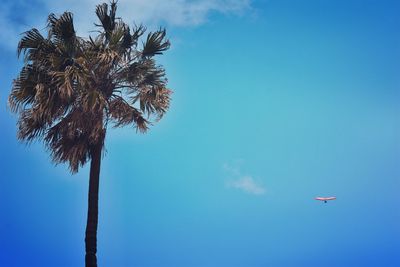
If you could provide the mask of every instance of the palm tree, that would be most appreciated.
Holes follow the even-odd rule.
[[[152,123],[159,120],[169,108],[171,90],[166,88],[167,82],[164,69],[155,63],[154,56],[162,53],[169,48],[170,43],[166,38],[166,31],[162,29],[148,33],[139,46],[146,29],[142,25],[130,27],[116,16],[117,5],[113,0],[109,5],[105,3],[97,6],[96,13],[100,23],[95,25],[99,30],[95,37],[83,38],[76,35],[73,22],[73,14],[66,12],[59,16],[52,14],[48,15],[47,38],[34,28],[25,32],[18,45],[18,56],[24,54],[24,65],[14,82],[9,98],[9,105],[12,111],[18,114],[18,138],[29,143],[36,139],[42,140],[49,151],[55,164],[67,162],[72,173],[76,173],[80,167],[90,160],[90,171],[87,222],[85,236],[85,245],[86,249],[85,262],[86,266],[97,266],[97,256],[98,197],[100,166],[108,122],[115,127],[131,125],[139,132],[146,132]]]

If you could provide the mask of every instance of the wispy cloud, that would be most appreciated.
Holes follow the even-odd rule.
[[[167,1],[163,0],[118,0],[118,15],[130,24],[134,23],[143,23],[154,27],[160,24],[179,27],[198,26],[208,21],[211,14],[215,13],[240,15],[251,9],[251,0],[171,0]],[[50,0],[43,0],[39,2],[33,3],[29,0],[20,0],[16,1],[6,1],[0,8],[0,21],[1,25],[5,26],[0,34],[3,45],[15,47],[20,33],[34,27],[43,28],[46,16],[51,12],[59,14],[65,11],[70,11],[74,13],[74,20],[76,28],[79,34],[87,35],[90,30],[93,30],[93,24],[96,20],[94,13],[96,5],[102,2],[110,2],[106,0],[101,1],[97,0],[62,0],[58,1]],[[26,14],[19,14],[24,18],[24,22],[12,18],[16,11],[21,10],[20,7],[32,5],[36,8],[29,10],[23,10],[18,12],[26,12]]]
[[[241,14],[250,8],[250,0],[167,0],[118,0],[119,11],[119,15],[125,18],[133,19],[138,22],[153,23],[165,23],[176,26],[190,26],[202,24],[206,21],[211,12],[215,12],[227,14]],[[88,17],[88,10],[92,10],[100,2],[97,0],[72,0],[56,1],[48,0],[47,4],[49,8],[56,9],[60,12],[66,9],[70,9],[79,16]]]
[[[240,189],[248,193],[254,194],[257,195],[261,195],[265,193],[265,188],[255,182],[253,178],[250,176],[243,176],[238,179],[231,181],[228,182],[228,186],[235,188]]]
[[[255,180],[252,176],[248,174],[244,175],[242,174],[240,169],[240,165],[242,161],[237,161],[234,165],[226,163],[222,166],[224,171],[230,176],[228,181],[226,183],[227,187],[229,187],[239,189],[247,193],[253,194],[256,195],[261,195],[265,194],[266,190],[260,183],[255,181]]]
[[[236,160],[236,164],[234,165],[226,163],[222,164],[224,165],[222,166],[224,171],[229,174],[233,176],[240,176],[240,167],[238,162]]]
[[[18,0],[14,1],[10,0],[6,0],[1,2],[0,9],[0,25],[2,25],[2,28],[0,32],[0,45],[7,49],[12,49],[16,51],[17,44],[20,37],[20,34],[28,30],[34,26],[38,28],[45,25],[44,23],[46,17],[43,17],[40,21],[39,18],[40,9],[36,4],[31,2],[27,0]]]

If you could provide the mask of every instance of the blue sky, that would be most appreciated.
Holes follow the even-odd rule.
[[[349,0],[266,1],[228,0],[170,1],[126,1],[120,0],[121,16],[127,21],[135,19],[153,27],[165,25],[172,43],[172,49],[158,59],[166,69],[170,87],[174,90],[172,106],[168,114],[145,135],[136,134],[132,128],[109,130],[106,142],[107,152],[102,162],[100,192],[100,211],[98,255],[100,266],[175,267],[308,267],[312,266],[341,267],[375,266],[386,267],[400,266],[400,204],[398,190],[400,186],[400,74],[400,5],[397,1]],[[88,167],[71,176],[65,165],[54,166],[40,142],[27,146],[16,141],[16,117],[7,110],[6,102],[12,82],[22,63],[16,57],[16,44],[20,33],[33,27],[44,28],[46,16],[51,12],[74,11],[79,32],[85,35],[92,26],[95,1],[20,1],[3,1],[0,11],[2,28],[0,47],[0,121],[2,126],[0,184],[0,266],[83,266],[83,260],[88,178]],[[338,200],[325,204],[313,200],[318,195],[336,195]]]

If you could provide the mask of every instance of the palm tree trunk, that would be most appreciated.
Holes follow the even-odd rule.
[[[88,207],[87,222],[85,236],[85,246],[86,250],[85,261],[85,267],[97,267],[97,259],[96,255],[97,249],[97,237],[98,215],[98,204],[99,182],[101,155],[102,146],[101,142],[92,149],[91,155],[90,176],[89,184],[88,203]]]

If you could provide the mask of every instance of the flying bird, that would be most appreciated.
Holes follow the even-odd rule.
[[[327,201],[334,200],[336,200],[336,197],[316,197],[315,200],[324,201],[324,203],[327,203]]]

